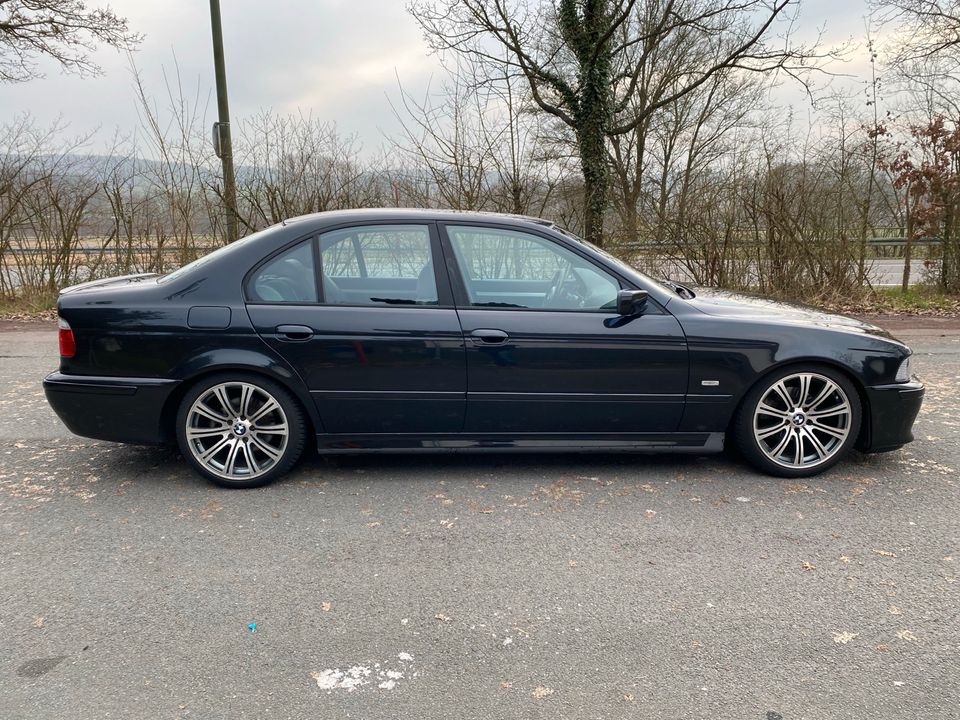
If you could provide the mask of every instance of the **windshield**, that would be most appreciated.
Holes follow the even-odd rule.
[[[263,230],[253,233],[224,246],[220,247],[173,271],[157,279],[157,283],[164,283],[178,279],[205,265],[211,261],[220,257],[227,255],[236,250],[243,247],[259,238],[277,226],[272,226]]]

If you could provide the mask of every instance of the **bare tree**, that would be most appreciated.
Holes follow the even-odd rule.
[[[798,72],[814,57],[814,48],[792,45],[788,37],[773,38],[777,21],[790,21],[789,11],[797,6],[799,0],[556,0],[413,0],[410,9],[435,48],[468,55],[488,64],[499,77],[505,71],[524,77],[535,105],[570,128],[574,135],[584,183],[585,209],[584,233],[589,240],[602,244],[603,218],[608,203],[609,175],[606,139],[633,131],[651,116],[723,73],[737,70]]]
[[[82,0],[0,0],[0,82],[21,82],[40,76],[36,63],[37,57],[49,57],[58,62],[63,70],[83,75],[98,75],[101,71],[89,55],[101,44],[128,51],[141,42],[142,36],[130,30],[126,19],[117,15],[108,7],[89,8]]]
[[[946,53],[952,54],[960,60],[960,0],[870,0],[870,4],[881,22],[885,24],[899,26],[900,44],[896,59],[902,62],[928,58]]]

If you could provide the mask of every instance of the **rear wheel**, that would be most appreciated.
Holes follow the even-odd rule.
[[[255,376],[239,375],[217,375],[206,379],[190,390],[183,399],[177,417],[177,437],[182,454],[199,473],[216,484],[231,488],[251,488],[267,484],[285,474],[296,462],[302,453],[306,429],[302,410],[290,393],[276,383]]]
[[[861,421],[861,403],[855,387],[849,379],[833,369],[815,366],[788,368],[765,378],[749,392],[737,413],[734,424],[735,439],[743,455],[757,468],[772,475],[795,478],[815,475],[835,465],[856,441]]]

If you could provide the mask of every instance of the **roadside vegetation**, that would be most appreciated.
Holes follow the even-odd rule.
[[[415,97],[399,82],[390,100],[402,130],[375,153],[316,118],[262,113],[233,122],[239,217],[243,235],[296,215],[343,208],[405,206],[516,213],[549,218],[653,275],[855,311],[956,313],[960,284],[960,82],[953,70],[960,57],[960,0],[876,0],[871,21],[889,40],[879,47],[869,35],[857,48],[829,48],[793,40],[794,14],[803,0],[690,0],[556,0],[422,1],[410,7],[429,40],[445,58],[448,74],[424,97]],[[168,271],[224,243],[222,184],[201,103],[184,94],[178,77],[163,98],[152,97],[135,81],[142,127],[119,129],[110,150],[91,155],[89,138],[72,136],[64,122],[43,128],[26,113],[0,129],[0,314],[13,315],[50,310],[61,286],[115,274]],[[858,91],[845,96],[823,90],[825,65],[838,56],[869,61],[871,76]],[[815,103],[802,120],[774,102],[776,88],[789,82],[805,85]],[[871,265],[880,258],[903,267],[894,289],[876,287]]]

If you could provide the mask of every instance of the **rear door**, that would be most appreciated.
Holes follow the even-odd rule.
[[[309,389],[327,433],[348,434],[420,434],[460,432],[464,423],[466,379],[463,339],[444,266],[434,224],[384,224],[342,227],[308,239],[268,260],[251,274],[246,287],[250,317],[261,336],[299,372]]]
[[[516,433],[625,434],[676,431],[684,409],[688,372],[687,345],[678,321],[651,300],[641,315],[627,319],[616,314],[616,297],[624,282],[588,257],[546,233],[472,224],[443,224],[442,231],[466,346],[468,382],[466,432],[487,434]]]

